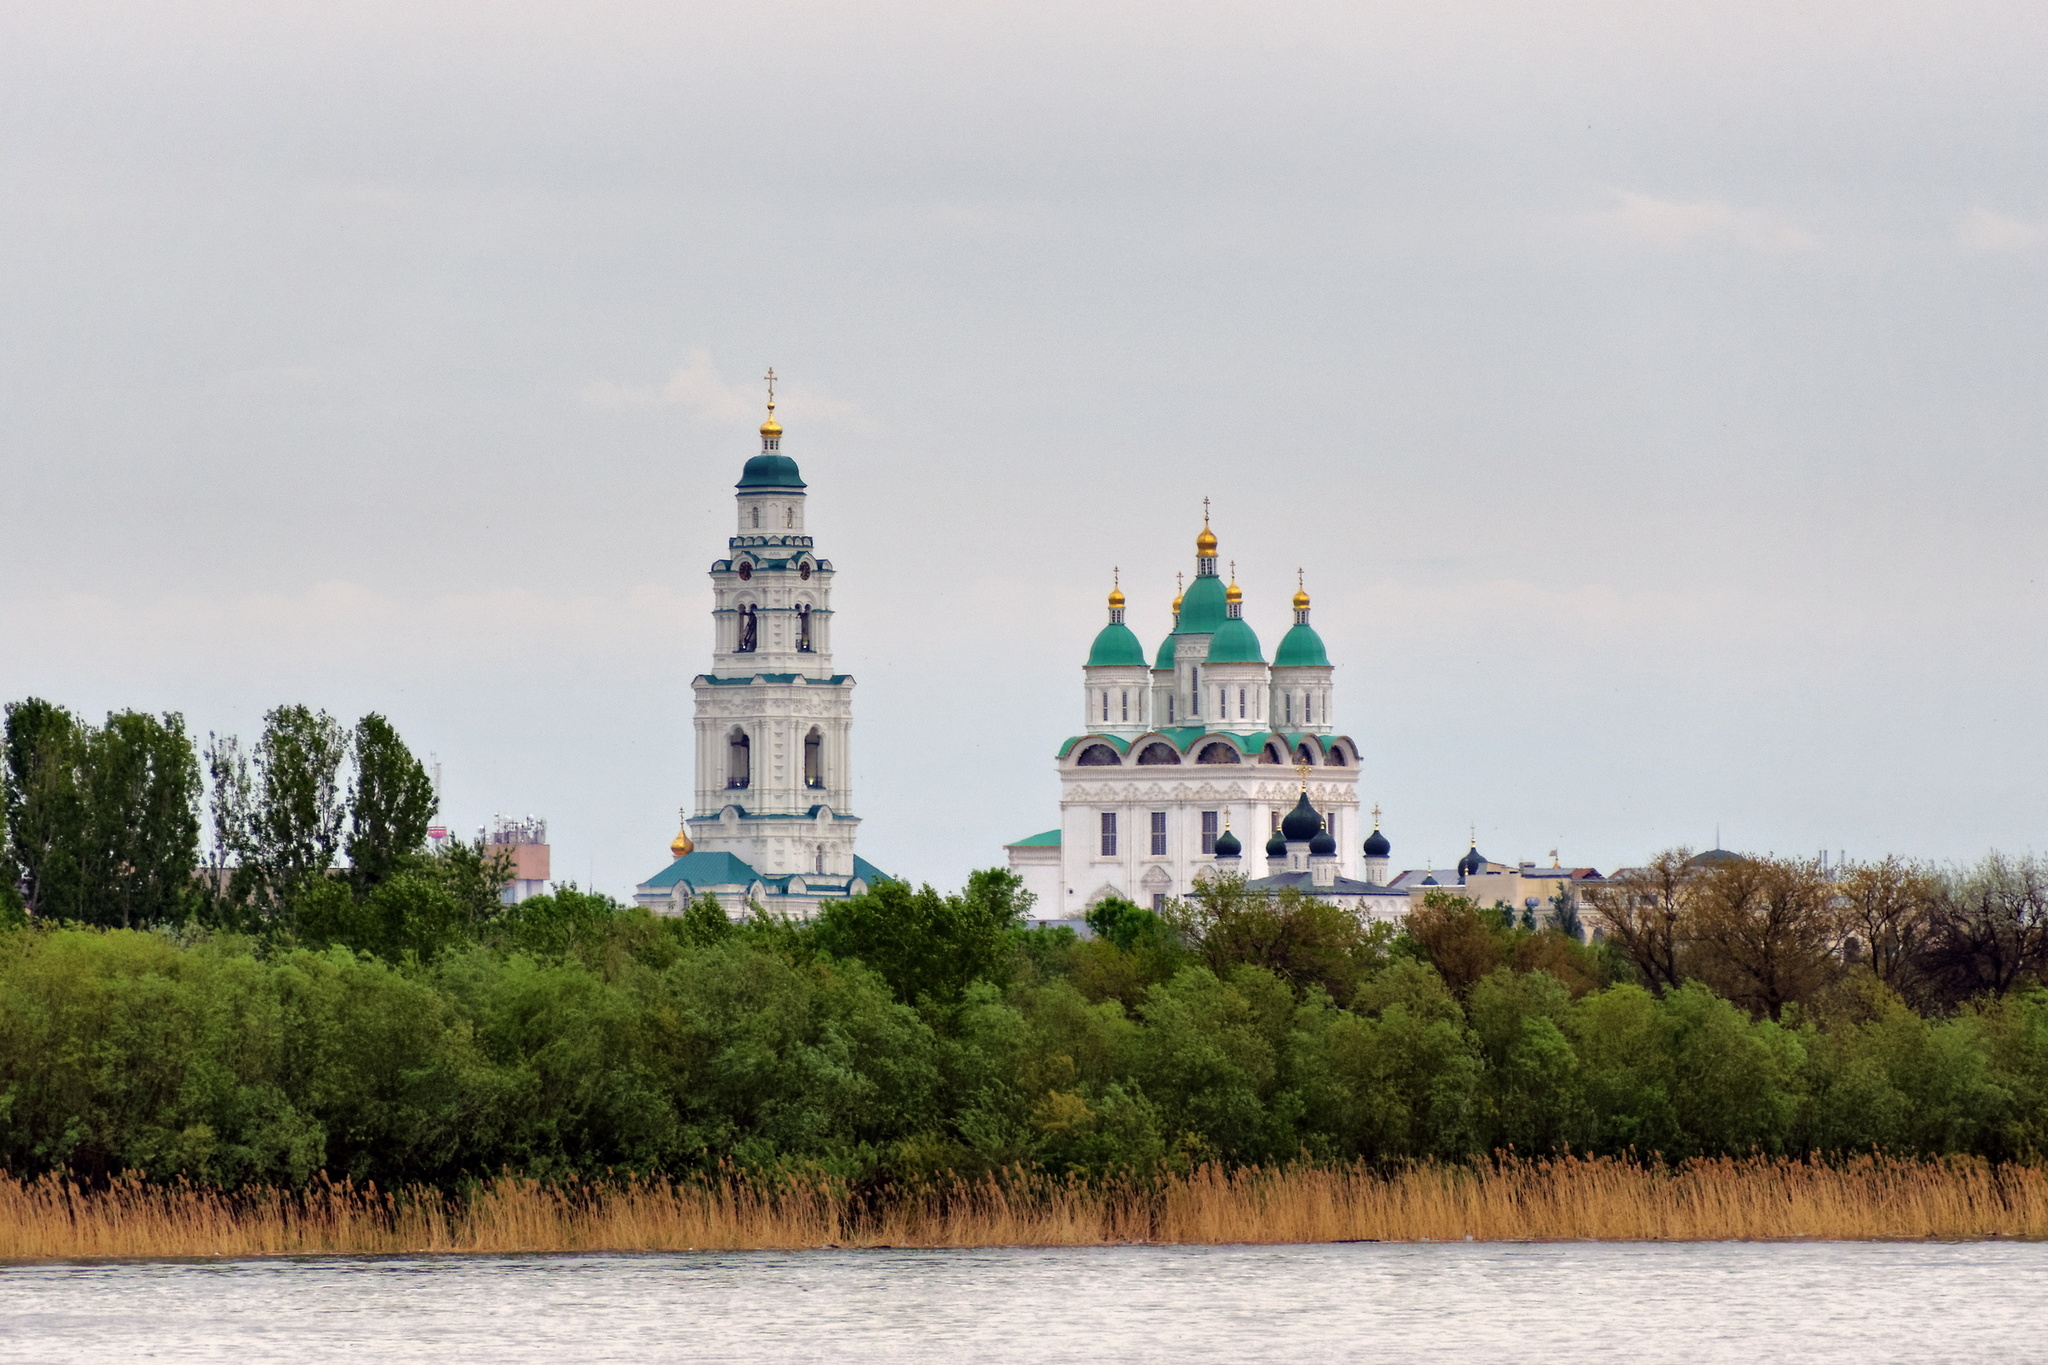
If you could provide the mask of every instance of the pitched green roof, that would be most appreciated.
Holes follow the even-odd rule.
[[[758,880],[760,875],[747,863],[729,852],[695,851],[673,861],[670,865],[643,884],[648,889],[665,889],[686,881],[693,886],[734,885],[749,885]]]
[[[1207,663],[1264,663],[1263,654],[1254,631],[1244,619],[1227,617],[1212,637],[1206,659]]]
[[[1273,667],[1315,666],[1324,667],[1330,666],[1322,639],[1307,623],[1296,623],[1283,637],[1273,661]]]
[[[1103,627],[1095,639],[1085,666],[1126,666],[1145,667],[1144,651],[1135,634],[1125,625],[1119,622],[1111,622]]]
[[[892,877],[856,854],[854,861],[854,874],[869,883],[871,887],[881,881],[902,879]]]
[[[1056,829],[1019,840],[1007,846],[1013,848],[1057,847],[1061,845],[1061,830]]]

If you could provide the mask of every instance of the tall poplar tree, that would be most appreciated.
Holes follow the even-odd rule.
[[[281,916],[294,892],[309,878],[333,868],[347,814],[340,772],[349,750],[349,734],[331,714],[301,705],[279,706],[266,714],[263,733],[248,756],[233,737],[215,740],[207,753],[212,782],[215,835],[214,867],[227,879],[229,898],[267,917]]]
[[[3,787],[9,861],[20,881],[26,908],[39,917],[127,927],[183,917],[191,902],[197,853],[199,768],[181,716],[116,711],[101,728],[81,724],[62,707],[33,698],[6,707]]]
[[[360,894],[391,878],[405,857],[422,849],[438,805],[430,778],[386,718],[373,712],[359,720],[353,735],[354,779],[350,793],[349,832],[346,849],[353,883]]]

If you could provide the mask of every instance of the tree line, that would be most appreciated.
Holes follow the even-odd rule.
[[[1616,879],[1583,909],[1590,939],[1440,890],[1398,926],[1368,926],[1331,904],[1221,876],[1158,913],[1112,898],[1090,910],[1090,936],[1028,925],[1029,898],[1009,872],[979,872],[956,894],[889,881],[796,924],[703,897],[672,918],[566,886],[511,907],[479,846],[423,847],[432,785],[388,723],[371,715],[351,728],[303,706],[275,709],[250,750],[216,737],[200,753],[177,718],[118,714],[93,727],[44,702],[8,708],[0,788],[15,914],[0,934],[0,1168],[104,1178],[125,1170],[225,1185],[335,1177],[449,1185],[508,1169],[545,1177],[716,1170],[825,1173],[878,1186],[1024,1165],[1089,1177],[1225,1162],[1366,1161],[1579,1151],[1669,1159],[1705,1154],[1962,1153],[2031,1160],[2048,1149],[2048,1015],[2032,861],[1997,857],[1946,871],[1889,862],[1840,869],[1771,857],[1703,864],[1678,849]]]
[[[1973,999],[2038,988],[2048,974],[2048,863],[1993,852],[1971,867],[1941,869],[1893,858],[1828,866],[1817,859],[1727,857],[1708,863],[1679,848],[1618,874],[1589,898],[1599,931],[1650,989],[1662,993],[1696,980],[1760,1015],[1782,1020],[1787,1010],[1816,1004],[1843,981],[1865,974],[1922,1012],[1950,1012]]]

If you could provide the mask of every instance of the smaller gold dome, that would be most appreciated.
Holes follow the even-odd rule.
[[[1119,588],[1114,588],[1108,598],[1108,606],[1112,609],[1120,609],[1126,606],[1126,598]]]
[[[1226,604],[1241,604],[1243,595],[1237,583],[1233,580],[1228,586],[1226,592]]]
[[[670,845],[670,850],[673,856],[677,858],[685,857],[693,851],[694,845],[688,835],[686,828],[680,830]]]
[[[1307,610],[1310,605],[1310,598],[1304,589],[1298,589],[1292,600],[1295,610]]]
[[[779,438],[782,433],[782,429],[771,411],[767,419],[761,426],[759,430],[762,437],[767,438]]]
[[[1181,611],[1184,595],[1175,596],[1172,605],[1172,613],[1177,617]]]
[[[1206,524],[1196,539],[1196,549],[1198,557],[1204,557],[1211,558],[1216,557],[1218,548],[1218,539]]]

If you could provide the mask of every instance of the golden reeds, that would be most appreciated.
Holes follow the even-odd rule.
[[[1359,1167],[1221,1168],[1147,1182],[1092,1184],[1031,1174],[945,1184],[884,1199],[854,1197],[832,1183],[721,1179],[552,1185],[516,1177],[494,1179],[461,1198],[418,1189],[397,1194],[326,1183],[304,1191],[215,1191],[126,1180],[92,1190],[52,1176],[31,1182],[0,1177],[0,1259],[229,1256],[320,1253],[543,1252],[782,1249],[825,1247],[953,1247],[1540,1239],[1665,1240],[2048,1237],[2048,1169],[1961,1160],[1918,1162],[1867,1158],[1836,1166],[1767,1159],[1696,1161],[1671,1169],[1602,1158],[1455,1165],[1423,1163],[1385,1175]]]

